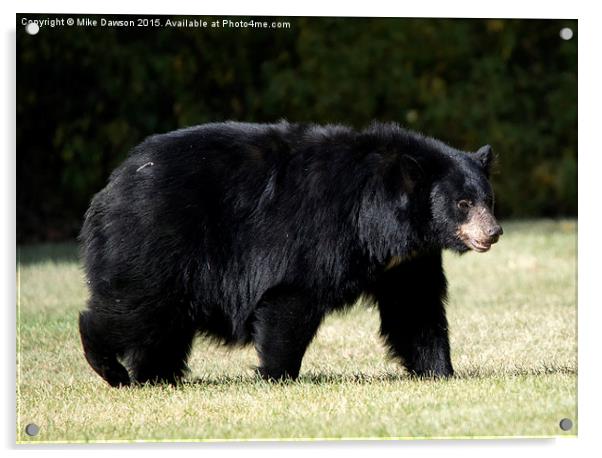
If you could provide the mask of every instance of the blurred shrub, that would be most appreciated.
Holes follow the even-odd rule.
[[[291,22],[291,29],[74,28],[44,28],[33,38],[17,27],[17,232],[19,242],[74,237],[91,196],[102,188],[112,169],[123,159],[129,149],[148,135],[199,123],[231,119],[263,122],[286,118],[291,121],[340,122],[362,128],[372,119],[393,120],[469,151],[489,142],[500,155],[494,180],[497,194],[497,213],[503,217],[524,217],[577,215],[577,42],[560,40],[559,29],[568,26],[576,30],[576,21],[542,20],[471,20],[315,18],[277,18]]]

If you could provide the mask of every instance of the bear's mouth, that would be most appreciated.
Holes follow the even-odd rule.
[[[479,241],[474,239],[469,239],[465,241],[465,243],[469,248],[475,251],[480,253],[488,251],[491,247],[492,243],[488,242]]]

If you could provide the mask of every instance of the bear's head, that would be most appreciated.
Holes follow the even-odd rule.
[[[451,166],[446,167],[444,172],[432,185],[430,196],[432,233],[442,247],[461,253],[471,250],[478,252],[484,252],[489,250],[492,244],[497,242],[503,231],[493,214],[494,198],[493,191],[489,180],[489,176],[493,158],[492,148],[487,144],[475,153],[453,152]]]

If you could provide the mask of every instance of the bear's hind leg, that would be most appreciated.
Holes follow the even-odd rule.
[[[375,293],[381,317],[381,332],[393,355],[399,358],[410,372],[419,376],[449,377],[453,375],[448,334],[448,328],[444,305],[447,285],[439,252],[407,261],[386,272],[377,284]]]
[[[113,387],[126,386],[130,384],[130,378],[126,369],[121,365],[117,359],[116,339],[111,335],[112,331],[112,327],[99,315],[91,310],[87,310],[80,313],[79,318],[79,327],[80,335],[86,359],[92,368]]]
[[[253,322],[253,339],[260,360],[259,373],[266,380],[296,379],[299,373],[303,357],[321,322],[324,315],[300,293],[291,291],[284,288],[276,288],[267,292],[258,305]]]

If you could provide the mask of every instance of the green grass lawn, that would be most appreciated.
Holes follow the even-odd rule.
[[[445,255],[445,266],[450,286],[448,313],[451,332],[452,358],[457,374],[453,379],[442,381],[412,379],[390,359],[378,336],[378,316],[374,309],[358,306],[345,315],[329,316],[309,349],[298,382],[274,384],[260,381],[251,370],[257,361],[253,349],[228,350],[200,339],[196,342],[190,363],[191,380],[179,387],[159,386],[112,389],[91,370],[83,356],[77,329],[77,313],[84,306],[87,295],[74,244],[27,246],[19,248],[18,295],[18,351],[17,438],[18,442],[63,441],[194,440],[305,438],[375,438],[575,435],[577,431],[576,264],[576,221],[506,222],[502,239],[488,254]],[[33,439],[23,432],[28,423],[38,424],[41,432]],[[567,416],[575,425],[570,432],[562,432],[557,423]]]

